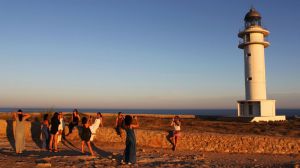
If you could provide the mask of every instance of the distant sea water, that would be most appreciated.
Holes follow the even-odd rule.
[[[92,112],[115,113],[119,112],[137,114],[188,114],[193,115],[212,116],[235,116],[237,110],[235,109],[95,109],[81,108],[83,109],[78,108],[79,112]],[[55,111],[72,112],[73,108],[51,108],[53,109],[45,108],[23,108],[22,110],[25,112],[38,112]],[[276,112],[277,115],[295,116],[295,115],[299,116],[300,114],[300,109],[277,109]],[[12,108],[0,108],[0,112],[2,112],[2,113],[15,111],[18,109]]]

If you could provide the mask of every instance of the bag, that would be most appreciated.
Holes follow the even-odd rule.
[[[89,127],[87,129],[86,127],[82,127],[82,137],[81,135],[82,140],[89,141],[91,137],[92,134],[91,131]]]

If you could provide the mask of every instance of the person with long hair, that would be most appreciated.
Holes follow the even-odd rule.
[[[124,126],[124,117],[122,113],[123,112],[118,112],[118,113],[115,124],[115,129],[118,135],[122,138],[124,133],[123,134],[124,130],[123,132]]]
[[[16,152],[17,154],[21,154],[24,151],[25,147],[25,120],[29,118],[31,116],[28,114],[23,114],[23,112],[20,108],[17,112],[18,113],[13,113],[13,117],[16,122],[16,126],[14,131],[15,145]]]
[[[72,133],[73,128],[76,126],[78,126],[80,118],[79,113],[77,109],[74,109],[72,115],[71,122],[69,124],[69,130],[68,135]]]
[[[92,134],[90,140],[90,141],[94,141],[93,140],[96,134],[97,129],[101,126],[102,128],[103,126],[103,118],[101,113],[99,112],[98,111],[97,116],[94,122],[90,127],[90,129]]]
[[[81,151],[84,155],[85,151],[84,153],[84,147],[85,143],[87,145],[92,156],[94,156],[94,153],[91,147],[90,140],[92,133],[89,126],[89,122],[87,118],[85,117],[83,117],[82,120],[82,125],[81,140],[82,140],[81,143]]]
[[[177,145],[178,141],[181,134],[180,135],[181,127],[181,121],[179,117],[180,116],[176,116],[172,119],[171,126],[173,126],[174,127],[173,134],[172,138],[171,138],[173,142],[173,149],[175,152]]]
[[[41,132],[42,144],[42,149],[48,150],[49,149],[50,133],[49,126],[50,128],[49,118],[49,114],[44,114],[43,116],[43,120],[41,128]]]
[[[62,137],[64,129],[65,123],[64,125],[64,120],[63,113],[61,112],[59,112],[59,116],[58,116],[60,123],[58,127],[58,140],[57,141],[58,143],[61,142]]]
[[[58,131],[58,127],[60,123],[59,118],[58,119],[59,114],[56,112],[55,112],[51,119],[51,123],[50,136],[51,134],[50,138],[49,151],[52,152],[52,151],[54,152],[58,152],[57,143]],[[54,146],[54,151],[53,149]]]
[[[126,147],[124,151],[124,155],[125,163],[130,165],[136,163],[136,139],[134,131],[134,129],[139,127],[139,125],[138,121],[137,116],[134,118],[136,122],[137,123],[133,124],[133,117],[129,115],[126,115],[124,120],[125,124],[126,138]],[[120,162],[124,163],[123,161]]]

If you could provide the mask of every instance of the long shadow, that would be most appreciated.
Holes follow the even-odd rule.
[[[32,122],[31,123],[31,137],[34,143],[41,149],[42,147],[42,143],[40,138],[41,134],[41,123],[38,121],[34,121]]]
[[[61,143],[68,148],[73,150],[75,150],[70,147],[72,147],[76,149],[77,150],[81,151],[81,149],[77,147],[66,138],[70,135],[67,134],[66,136],[63,132],[62,136],[62,140]],[[80,138],[81,130],[82,130],[80,126],[77,126],[72,129],[77,129],[78,131],[78,135]],[[70,133],[72,134],[75,132]]]
[[[96,146],[93,142],[91,142],[91,146],[94,151],[102,157],[105,157],[112,156],[112,154],[113,153],[109,152],[102,150]]]
[[[95,152],[102,157],[109,158],[107,157],[111,156],[119,162],[121,162],[122,158],[123,160],[123,155],[121,154],[113,155],[112,152],[109,152],[102,150],[96,146],[92,141],[91,144],[92,148],[94,151]]]
[[[72,147],[78,150],[78,151],[80,151],[80,148],[77,147],[73,144],[69,140],[65,139],[61,142],[64,146],[66,146],[67,148],[72,149],[74,152],[75,150],[71,148]],[[70,146],[71,146],[71,147]]]
[[[75,150],[73,149],[75,148],[71,148],[67,143],[66,145],[66,140],[62,140],[61,143],[70,150],[77,151]]]
[[[15,142],[13,128],[13,120],[6,120],[7,124],[6,131],[7,138],[12,148],[15,150]]]

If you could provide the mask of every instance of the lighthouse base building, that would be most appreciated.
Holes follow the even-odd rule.
[[[237,104],[237,116],[242,117],[251,117],[251,122],[270,121],[279,121],[286,120],[286,118],[284,115],[280,116],[277,116],[276,113],[275,100],[239,100]]]
[[[244,55],[245,87],[245,100],[238,101],[237,106],[237,117],[251,117],[251,121],[275,121],[286,120],[285,116],[276,116],[275,100],[267,100],[266,87],[265,62],[264,49],[268,47],[271,44],[264,38],[269,35],[269,31],[261,26],[261,15],[253,8],[251,8],[244,18],[245,24],[245,29],[239,32],[238,37],[242,39],[239,43],[238,47],[244,51]]]

